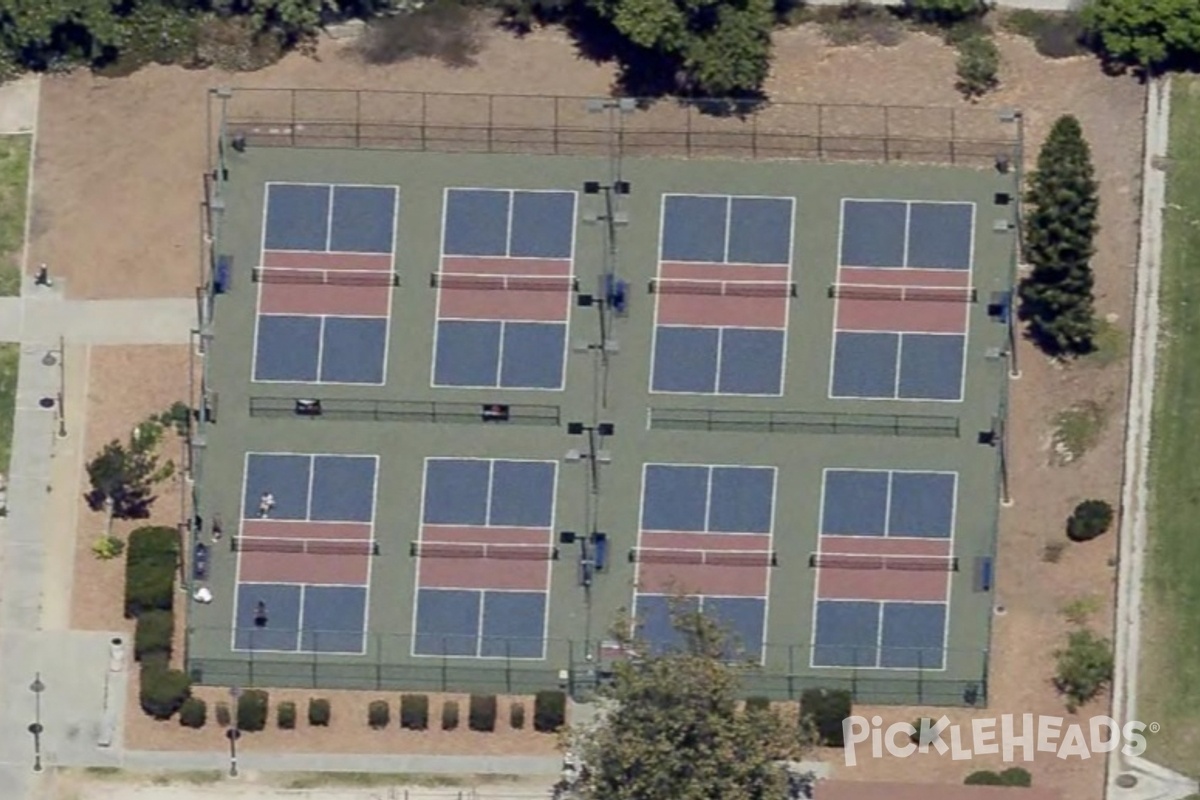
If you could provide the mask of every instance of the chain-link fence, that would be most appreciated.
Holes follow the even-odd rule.
[[[434,692],[531,694],[549,688],[562,687],[577,697],[585,697],[610,675],[615,658],[624,657],[614,643],[558,639],[474,639],[383,634],[349,635],[343,631],[305,631],[289,637],[286,631],[231,630],[227,628],[189,628],[188,668],[195,682],[213,685]],[[841,664],[892,664],[890,668],[859,667],[833,668],[813,667],[814,648],[806,644],[765,644],[762,665],[747,668],[742,678],[745,693],[795,701],[808,688],[849,690],[856,703],[959,706],[985,705],[987,697],[987,655],[986,650],[888,647],[882,655],[877,648],[818,648],[817,661],[833,658]],[[278,652],[281,639],[302,643],[305,651],[290,653]],[[339,651],[361,647],[361,654],[351,655]],[[240,649],[231,653],[228,646],[236,640]],[[264,640],[262,650],[254,646],[257,638]],[[211,658],[204,653],[223,652]]]
[[[1011,161],[1018,154],[1018,133],[1013,121],[992,109],[904,106],[658,99],[630,99],[623,111],[612,98],[434,93],[370,90],[236,89],[221,103],[225,133],[253,145],[598,156],[664,156],[942,163],[990,167],[1000,158]]]

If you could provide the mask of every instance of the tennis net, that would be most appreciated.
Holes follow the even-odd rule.
[[[538,561],[554,560],[558,558],[557,548],[549,545],[501,544],[478,543],[415,541],[410,544],[410,554],[414,557]]]
[[[258,267],[253,270],[253,280],[258,283],[279,284],[361,286],[368,287],[384,287],[399,286],[399,275],[393,271],[294,268],[286,267]]]
[[[871,555],[867,554],[813,553],[810,557],[810,567],[852,570],[884,570],[957,572],[959,566],[957,557],[951,556]]]
[[[764,567],[775,566],[777,562],[775,554],[769,551],[741,551],[661,548],[632,548],[629,554],[629,561],[637,563],[738,566],[747,567]]]
[[[436,272],[431,274],[430,285],[435,288],[474,290],[542,291],[551,292],[573,292],[578,290],[578,280],[574,276],[564,275],[528,275],[482,274],[447,272]]]
[[[977,301],[977,290],[973,287],[903,286],[874,285],[846,283],[835,283],[829,287],[829,297],[836,298],[888,301],[923,301],[972,303]]]
[[[232,539],[231,544],[234,551],[251,552],[327,555],[375,555],[379,553],[378,543],[372,540],[280,538],[239,536]]]
[[[684,279],[661,278],[650,281],[649,293],[676,295],[730,296],[751,297],[784,298],[795,297],[797,292],[795,283],[783,281],[763,281]]]

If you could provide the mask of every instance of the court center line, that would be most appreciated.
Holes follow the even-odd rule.
[[[302,650],[304,623],[304,613],[307,584],[299,584],[299,603],[295,647],[295,652],[305,652]]]
[[[911,232],[911,221],[912,201],[905,201],[905,208],[904,248],[902,268],[908,268],[909,264],[909,255]]]
[[[309,461],[307,479],[307,491],[305,511],[305,517],[301,521],[306,522],[312,519],[312,510],[313,490],[315,479],[315,455],[308,455]]]
[[[726,196],[726,209],[725,211],[726,215],[724,235],[723,258],[723,263],[729,263],[729,247],[731,235],[732,221],[732,196]]]
[[[903,355],[904,339],[905,335],[901,332],[896,332],[897,341],[895,361],[895,373],[893,391],[893,395],[890,399],[898,399],[900,395],[901,372]]]
[[[885,601],[879,601],[877,637],[876,636],[875,655],[875,662],[874,667],[879,669],[882,665],[882,653],[884,630],[884,614],[886,603]]]
[[[503,321],[499,321],[499,328],[500,326],[497,353],[496,371],[492,388],[502,388],[502,378],[506,339],[507,326],[507,322]]]
[[[505,246],[505,257],[511,256],[512,246],[512,235],[515,206],[515,190],[510,189],[506,190],[508,202],[506,210],[507,212]]]
[[[886,471],[887,477],[887,486],[885,494],[885,504],[884,527],[883,534],[885,538],[889,537],[891,529],[890,523],[891,519],[890,515],[891,511],[895,473],[890,470]]]
[[[710,532],[711,508],[713,473],[713,468],[710,466],[705,467],[707,473],[706,477],[705,498],[704,532]]]
[[[485,497],[485,515],[483,527],[491,527],[491,519],[492,503],[494,488],[496,459],[488,459],[488,470],[487,483]]]
[[[483,657],[482,650],[482,643],[484,623],[484,613],[486,602],[486,590],[482,589],[478,589],[479,599],[479,611],[477,623],[475,649],[476,657]]]

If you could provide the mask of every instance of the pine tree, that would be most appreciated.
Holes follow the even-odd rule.
[[[1094,252],[1094,238],[1097,232],[1098,190],[1089,148],[1077,118],[1067,115],[1057,120],[1039,154],[1037,171],[1030,177],[1025,224],[1025,254],[1033,272],[1021,283],[1022,317],[1029,322],[1030,335],[1043,350],[1055,355],[1077,355],[1091,351],[1096,330],[1093,292],[1094,278],[1089,262]]]

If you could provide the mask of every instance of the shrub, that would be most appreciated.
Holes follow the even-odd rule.
[[[372,729],[379,730],[387,728],[390,722],[390,707],[388,702],[383,700],[375,700],[370,703],[368,707],[368,724]]]
[[[169,659],[172,649],[172,642],[174,631],[174,614],[170,611],[158,609],[144,612],[138,617],[135,629],[135,646],[134,651],[135,659],[141,661],[148,655],[158,653]]]
[[[327,699],[319,698],[315,698],[309,700],[308,709],[308,718],[310,726],[324,727],[329,725],[331,714],[330,704]]]
[[[922,745],[922,733],[923,725],[927,730],[925,745],[932,745],[941,738],[933,730],[935,722],[932,718],[924,717],[915,720],[911,723],[915,730],[910,739],[913,744]]]
[[[442,716],[441,725],[442,729],[447,731],[457,729],[459,722],[459,709],[457,701],[449,700],[444,703],[442,710]]]
[[[1032,784],[1032,776],[1028,771],[1020,767],[1011,767],[998,774],[1002,785],[1014,787],[1022,787],[1029,788]]]
[[[237,726],[241,731],[254,732],[260,731],[265,728],[268,717],[268,711],[269,697],[267,691],[251,689],[242,692],[238,699],[237,708]]]
[[[998,73],[1000,62],[1000,53],[993,40],[985,36],[975,35],[967,38],[958,44],[959,54],[957,62],[958,90],[968,99],[974,100],[992,90],[998,85]]]
[[[511,729],[516,730],[520,730],[524,728],[525,724],[525,707],[523,703],[519,702],[513,702],[509,709],[509,724]]]
[[[1057,669],[1054,682],[1059,691],[1067,697],[1067,709],[1073,712],[1079,706],[1096,696],[1112,680],[1114,667],[1112,650],[1110,642],[1086,629],[1073,631],[1069,634],[1067,648],[1056,651]]]
[[[802,724],[813,729],[821,746],[836,747],[844,747],[843,720],[851,715],[852,701],[850,691],[842,690],[810,689],[802,692],[800,704],[800,719]]]
[[[192,728],[201,728],[205,725],[207,718],[207,705],[202,699],[194,697],[188,697],[182,704],[179,710],[179,720],[181,725]]]
[[[762,696],[753,696],[746,699],[745,710],[748,713],[754,713],[770,711],[770,699]]]
[[[131,532],[126,552],[125,613],[128,618],[136,617],[143,611],[156,609],[169,610],[173,607],[175,573],[178,561],[178,537],[175,529],[164,527],[143,527]]]
[[[402,696],[400,706],[400,723],[402,728],[410,730],[423,731],[428,728],[429,704],[428,696],[422,694],[407,694]]]
[[[217,725],[224,727],[229,727],[232,722],[232,717],[229,705],[225,702],[218,702],[215,706],[215,720]]]
[[[148,715],[160,720],[169,719],[191,695],[191,683],[189,678],[183,671],[166,668],[156,661],[142,665],[139,698],[141,707]]]
[[[1194,3],[1171,0],[1092,0],[1082,10],[1084,23],[1106,60],[1118,64],[1133,65],[1152,72],[1173,66],[1185,67],[1195,64],[1200,52],[1200,20],[1196,16]]]
[[[105,535],[99,538],[92,544],[91,548],[94,555],[100,560],[107,561],[118,557],[124,552],[125,546],[124,541],[117,537]]]
[[[536,693],[534,707],[534,730],[541,733],[550,733],[557,732],[566,722],[566,697],[563,691],[556,690],[547,690]]]
[[[982,770],[971,773],[964,780],[965,785],[987,785],[996,786],[1005,785],[1000,775],[992,771]]]
[[[295,728],[296,722],[296,704],[291,701],[283,701],[277,707],[277,724],[278,728],[286,730],[291,730]]]
[[[472,694],[469,700],[468,726],[470,730],[478,732],[491,732],[495,730],[497,711],[497,700],[495,695],[476,695]]]
[[[1077,505],[1067,523],[1067,535],[1072,541],[1079,542],[1088,541],[1097,537],[1107,531],[1113,522],[1114,514],[1112,507],[1106,502],[1101,500],[1085,500]]]
[[[975,17],[982,16],[987,9],[987,4],[982,0],[905,0],[904,5],[907,12],[917,20],[942,25],[951,25]]]

